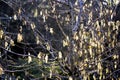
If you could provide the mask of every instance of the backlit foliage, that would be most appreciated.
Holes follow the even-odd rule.
[[[118,38],[120,30],[119,25],[120,27],[120,21],[115,22],[111,20],[113,13],[114,7],[116,6],[114,1],[110,0],[106,1],[107,0],[83,0],[83,2],[79,3],[80,0],[0,0],[4,2],[10,6],[14,11],[14,15],[8,16],[6,12],[6,15],[0,14],[0,64],[1,64],[0,68],[0,72],[1,78],[14,80],[19,79],[32,80],[30,79],[41,80],[49,80],[47,79],[57,80],[101,80],[105,79],[110,80],[120,80],[120,48],[120,44]],[[6,18],[7,19],[3,19],[3,17]]]

